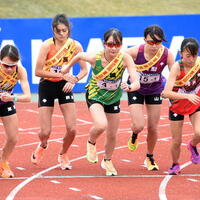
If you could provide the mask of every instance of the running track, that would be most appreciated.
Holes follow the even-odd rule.
[[[10,164],[15,174],[15,178],[11,179],[0,179],[0,200],[10,200],[14,199],[19,200],[107,200],[177,200],[195,200],[200,199],[200,176],[199,172],[200,166],[191,164],[186,146],[192,135],[192,128],[189,121],[186,117],[183,134],[182,149],[180,161],[182,165],[182,172],[180,176],[170,176],[165,173],[171,165],[170,148],[171,138],[169,128],[167,101],[164,101],[159,127],[160,132],[154,156],[161,170],[157,171],[148,171],[143,165],[146,152],[146,129],[139,135],[140,146],[136,152],[130,152],[127,148],[127,140],[130,134],[130,118],[126,101],[122,101],[120,126],[117,137],[117,143],[113,158],[114,163],[119,175],[115,177],[105,177],[105,171],[99,166],[104,152],[104,134],[100,137],[97,143],[97,148],[99,156],[99,162],[95,164],[90,163],[85,159],[86,147],[86,143],[88,136],[88,131],[91,126],[91,119],[84,101],[77,101],[77,125],[78,133],[69,152],[70,159],[74,169],[65,171],[60,170],[57,161],[57,156],[61,146],[63,133],[65,130],[62,116],[56,103],[53,119],[53,128],[47,151],[45,153],[44,159],[40,166],[31,165],[30,156],[32,152],[36,147],[38,143],[38,138],[37,134],[39,130],[37,104],[35,103],[22,104],[18,103],[17,107],[20,124],[19,141],[15,150],[10,159]],[[0,150],[2,150],[4,135],[2,124],[0,120]]]

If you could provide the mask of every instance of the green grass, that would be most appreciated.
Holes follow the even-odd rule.
[[[0,0],[0,18],[33,18],[48,17],[52,18],[58,13],[64,13],[71,17],[78,17],[101,16],[130,16],[155,15],[178,14],[200,14],[200,5],[199,0],[149,0],[56,0]]]

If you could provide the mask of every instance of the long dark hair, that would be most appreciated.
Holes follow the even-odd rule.
[[[148,26],[144,31],[144,38],[148,37],[147,36],[147,35],[151,35],[150,36],[154,41],[159,42],[157,38],[156,39],[155,35],[159,37],[161,40],[166,42],[165,36],[163,31],[161,27],[157,25],[150,25],[152,26]]]
[[[0,56],[0,60],[1,60],[5,57],[10,57],[8,58],[14,62],[16,62],[20,60],[20,57],[18,49],[14,46],[9,44],[7,45],[6,45],[1,49]]]
[[[119,30],[115,28],[112,28],[108,30],[104,33],[104,42],[108,42],[107,41],[111,35],[112,37],[113,35],[113,39],[115,43],[122,44],[122,34]]]
[[[52,29],[55,29],[53,28],[57,29],[57,26],[60,24],[64,24],[68,29],[68,36],[70,36],[71,30],[71,25],[66,15],[64,14],[58,14],[53,18],[52,23]]]
[[[181,52],[183,52],[185,50],[189,51],[193,57],[197,55],[198,55],[199,48],[199,44],[197,40],[194,38],[186,38],[182,41],[181,46]]]

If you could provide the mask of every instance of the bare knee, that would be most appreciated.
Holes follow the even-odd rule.
[[[94,126],[95,130],[97,133],[101,133],[105,131],[107,127],[107,124],[102,123],[98,123],[100,124],[97,124]]]
[[[148,126],[147,131],[148,129],[148,133],[155,134],[157,134],[158,130],[158,127],[156,126],[152,126],[154,125],[150,126],[152,125]]]

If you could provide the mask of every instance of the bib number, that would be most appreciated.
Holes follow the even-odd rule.
[[[113,91],[117,89],[119,86],[121,82],[121,79],[116,80],[112,81],[114,80],[110,80],[102,79],[104,80],[99,80],[97,83],[97,84],[100,89],[104,89],[109,91]]]
[[[150,84],[156,82],[158,82],[160,79],[160,74],[153,75],[151,74],[143,74],[141,75],[140,76],[140,83],[145,84]]]
[[[52,72],[56,73],[60,73],[62,68],[62,66],[52,66],[50,70]]]

